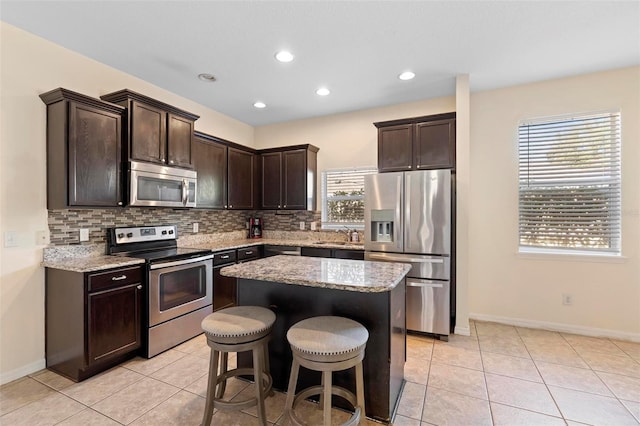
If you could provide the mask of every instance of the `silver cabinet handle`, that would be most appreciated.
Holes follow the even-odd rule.
[[[231,257],[228,255],[224,255],[219,257],[222,259],[228,259]]]
[[[139,290],[143,289],[142,288],[142,285],[138,285],[136,288]]]
[[[229,205],[229,208],[233,208],[233,206],[231,205]]]
[[[118,202],[118,205],[121,206],[124,204],[122,202]]]
[[[122,280],[127,278],[127,276],[126,275],[122,275],[117,277],[111,277],[112,281],[117,281]]]
[[[169,162],[170,164],[174,164],[174,160],[170,160]]]
[[[253,251],[245,251],[245,255],[249,255],[253,254]]]

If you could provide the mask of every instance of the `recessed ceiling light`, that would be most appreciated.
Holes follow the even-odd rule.
[[[326,96],[330,94],[331,93],[329,89],[325,87],[323,87],[316,90],[316,94],[322,96]]]
[[[258,101],[253,104],[253,105],[256,109],[257,108],[261,109],[266,107],[266,104],[263,102]]]
[[[280,51],[275,54],[275,58],[279,61],[285,63],[290,62],[294,59],[294,55],[288,51]]]
[[[406,71],[397,76],[401,80],[410,80],[414,78],[416,74],[410,71]]]
[[[207,73],[202,73],[198,75],[198,78],[203,81],[210,82],[215,82],[216,80],[215,76],[211,74]]]

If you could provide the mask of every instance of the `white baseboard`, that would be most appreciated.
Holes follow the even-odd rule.
[[[46,368],[46,361],[44,358],[40,360],[11,371],[5,372],[0,374],[0,386],[10,382]]]
[[[466,326],[468,327],[455,326],[454,330],[454,334],[459,335],[470,336],[470,327]]]
[[[534,320],[481,314],[473,313],[469,313],[469,318],[475,320],[499,323],[509,325],[522,327],[535,328],[553,331],[563,332],[588,336],[597,337],[602,337],[635,342],[640,342],[640,333],[623,332],[621,331],[559,323]]]

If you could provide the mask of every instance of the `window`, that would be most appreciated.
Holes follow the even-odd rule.
[[[556,118],[525,123],[519,125],[519,237],[520,251],[534,251],[538,250],[573,253],[578,252],[594,252],[602,254],[620,254],[621,224],[621,201],[620,112],[610,112],[567,118]]]
[[[377,169],[372,167],[352,169],[329,170],[322,172],[322,229],[344,229],[344,227],[352,229],[364,229],[364,175],[377,173]]]

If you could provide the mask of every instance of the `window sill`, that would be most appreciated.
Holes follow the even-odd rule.
[[[576,262],[601,263],[612,263],[617,264],[626,263],[628,258],[624,256],[615,254],[601,253],[579,252],[565,253],[557,251],[540,249],[521,249],[516,254],[518,258],[526,260],[551,261]]]

